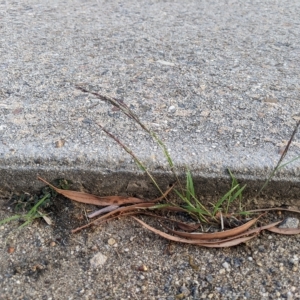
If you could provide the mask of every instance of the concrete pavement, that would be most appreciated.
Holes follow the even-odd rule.
[[[155,190],[146,177],[140,174],[132,159],[98,128],[97,123],[101,123],[129,146],[159,179],[163,189],[172,181],[160,150],[143,131],[110,105],[74,88],[78,85],[122,99],[144,122],[157,133],[167,145],[180,174],[184,175],[185,167],[189,167],[203,196],[226,192],[229,186],[228,168],[240,179],[249,184],[248,191],[254,193],[276,164],[300,116],[300,88],[299,77],[300,55],[300,1],[170,1],[44,1],[28,0],[20,2],[1,2],[0,10],[0,190],[5,191],[32,191],[43,185],[36,180],[37,174],[48,180],[64,177],[73,180],[78,189],[87,190],[100,194],[132,193],[151,197]],[[264,193],[278,199],[300,197],[300,162],[296,161],[283,169]],[[291,159],[300,154],[300,135],[298,133],[286,159]]]

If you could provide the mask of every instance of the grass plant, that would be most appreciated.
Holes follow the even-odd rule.
[[[17,228],[20,229],[28,225],[34,221],[36,219],[44,217],[45,215],[40,212],[39,209],[41,209],[44,205],[47,200],[49,200],[50,196],[50,194],[47,194],[39,200],[26,214],[17,214],[10,217],[3,219],[5,220],[0,221],[0,226],[9,222],[18,220],[24,222]]]
[[[49,222],[49,221],[45,213],[40,212],[52,205],[52,199],[57,196],[56,191],[47,186],[41,190],[40,194],[36,194],[32,195],[26,193],[19,195],[12,195],[13,209],[16,214],[6,218],[0,221],[0,226],[13,221],[24,222],[16,229],[20,229],[29,225],[36,219],[43,218]],[[61,189],[68,190],[70,186],[71,181],[63,179],[58,179],[54,181]]]
[[[89,91],[81,87],[76,87],[82,91],[89,93],[117,107],[128,117],[142,128],[145,132],[149,134],[160,147],[176,180],[179,190],[175,189],[176,195],[184,202],[181,206],[187,212],[197,216],[199,221],[206,222],[210,219],[216,219],[217,214],[221,212],[227,214],[229,213],[232,205],[238,200],[239,209],[238,214],[247,215],[247,212],[242,208],[243,192],[247,186],[245,185],[241,187],[234,175],[228,168],[228,170],[231,180],[231,187],[228,192],[215,203],[212,204],[212,208],[206,207],[197,197],[195,190],[191,172],[187,169],[186,176],[186,180],[185,185],[181,183],[175,169],[175,166],[165,144],[158,137],[155,132],[146,127],[135,113],[123,102],[109,96]],[[143,162],[137,158],[133,151],[126,146],[116,137],[109,132],[99,124],[97,125],[110,137],[116,141],[126,152],[130,154],[140,169],[146,173],[162,195],[163,193],[155,179],[151,174]],[[296,125],[296,126],[284,151],[277,165],[259,191],[258,194],[267,186],[270,180],[274,177],[275,173],[288,164],[300,158],[300,156],[295,158],[289,162],[282,164],[282,162],[286,155],[299,126],[300,120]],[[159,204],[154,207],[158,209],[164,207],[169,204]]]

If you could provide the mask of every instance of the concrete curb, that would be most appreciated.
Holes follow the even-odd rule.
[[[48,180],[65,177],[74,181],[76,187],[100,194],[131,193],[150,197],[156,193],[149,181],[139,173],[131,158],[117,147],[95,124],[100,123],[116,135],[137,154],[158,177],[163,189],[172,181],[158,146],[153,144],[149,137],[110,105],[75,88],[79,84],[93,91],[105,93],[123,100],[144,122],[160,136],[169,149],[182,177],[187,166],[192,172],[199,191],[204,196],[217,196],[229,188],[228,168],[241,180],[248,183],[249,195],[254,193],[275,166],[299,116],[299,104],[300,26],[298,21],[300,6],[297,0],[286,3],[235,2],[229,5],[224,1],[199,3],[192,1],[175,1],[172,5],[162,2],[133,1],[101,3],[84,3],[76,1],[70,6],[66,3],[35,1],[1,4],[3,26],[1,30],[0,67],[0,189],[4,191],[31,191],[43,186],[36,179],[38,174]],[[300,165],[298,160],[283,170],[265,192],[266,196],[280,200],[298,198],[300,187]],[[300,155],[299,132],[290,150],[288,160]]]

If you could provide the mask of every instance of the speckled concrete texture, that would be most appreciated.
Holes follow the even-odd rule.
[[[0,1],[0,189],[5,190],[38,189],[37,173],[49,180],[65,176],[83,185],[85,189],[106,193],[126,191],[131,181],[140,180],[138,170],[131,158],[100,130],[96,123],[100,123],[115,134],[125,143],[158,175],[165,179],[166,163],[159,149],[144,132],[108,104],[75,88],[79,84],[91,90],[105,93],[123,100],[165,142],[180,173],[188,165],[198,182],[199,189],[204,188],[209,193],[222,189],[229,181],[226,169],[230,168],[234,174],[254,187],[264,179],[275,165],[300,116],[300,88],[299,77],[300,55],[300,1],[132,1],[46,1],[27,0],[19,2]],[[294,197],[300,192],[300,164],[296,162],[286,168],[269,187],[268,193]],[[300,154],[299,132],[289,152],[289,159]]]
[[[58,212],[49,214],[55,225],[50,227],[44,222],[35,222],[21,231],[17,231],[18,223],[11,223],[0,226],[0,300],[37,299],[54,300],[58,299],[111,300],[139,299],[152,300],[176,300],[180,299],[191,300],[207,299],[226,300],[254,299],[267,300],[295,300],[300,298],[299,253],[300,236],[285,236],[264,232],[254,239],[236,247],[220,249],[209,249],[187,244],[171,243],[144,229],[132,219],[125,218],[71,235],[70,231],[86,221],[77,219],[83,211],[83,207],[76,206],[69,201],[56,199],[53,209]],[[7,209],[0,209],[0,220],[11,215]],[[139,217],[153,226],[159,226],[157,220]],[[0,208],[8,207],[0,197]]]

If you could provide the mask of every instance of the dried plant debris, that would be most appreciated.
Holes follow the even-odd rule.
[[[182,204],[171,203],[168,196],[174,186],[163,192],[143,162],[124,144],[120,140],[101,125],[97,123],[101,129],[132,157],[141,170],[146,173],[162,196],[154,200],[147,200],[134,197],[112,196],[101,197],[86,193],[57,188],[42,178],[38,178],[52,188],[58,193],[72,200],[83,203],[101,206],[101,208],[89,214],[88,218],[97,218],[82,226],[71,231],[74,233],[91,226],[95,226],[113,219],[123,217],[131,217],[145,228],[162,237],[171,241],[215,248],[234,246],[248,241],[254,238],[263,230],[268,230],[275,233],[291,235],[300,233],[299,227],[287,228],[277,227],[283,220],[270,220],[266,217],[268,212],[281,210],[293,213],[300,213],[300,211],[293,209],[269,208],[270,209],[248,211],[243,208],[242,195],[246,186],[241,186],[230,170],[228,170],[231,180],[231,189],[210,208],[204,205],[196,195],[191,171],[187,170],[186,181],[184,185],[180,181],[175,170],[175,166],[165,145],[152,130],[142,123],[138,116],[122,101],[109,96],[90,91],[83,87],[75,87],[85,93],[89,93],[98,98],[112,104],[114,108],[119,110],[131,120],[140,126],[157,144],[161,149],[168,163],[174,177],[176,184],[175,192],[178,198],[182,200]],[[276,166],[260,190],[259,194],[272,178],[274,174],[290,162],[284,164],[282,163],[297,132],[300,122],[299,120]],[[135,215],[145,215],[156,220],[156,227],[160,225],[160,229],[151,226]],[[187,215],[194,222],[184,222],[178,218],[178,213]],[[203,228],[211,225],[215,227],[216,223],[219,229],[214,232],[205,232]],[[234,202],[239,206],[238,212],[232,213],[230,210]],[[291,162],[300,158],[296,157]],[[154,210],[161,213],[153,213]]]
[[[214,248],[231,247],[248,241],[255,237],[263,230],[268,230],[275,233],[291,235],[300,233],[300,228],[280,228],[275,227],[284,221],[281,220],[263,225],[263,220],[267,212],[281,210],[279,208],[249,211],[248,214],[253,214],[262,213],[257,217],[245,219],[242,224],[233,228],[216,232],[205,232],[197,231],[203,225],[200,223],[189,223],[178,220],[171,216],[162,216],[148,211],[156,209],[166,211],[170,214],[176,212],[181,211],[188,212],[184,209],[179,207],[168,205],[160,205],[156,203],[166,197],[169,192],[171,191],[172,187],[161,197],[152,201],[147,201],[143,199],[128,197],[120,197],[116,196],[106,197],[99,197],[86,193],[62,190],[55,187],[40,177],[39,179],[51,186],[57,192],[72,200],[87,204],[91,204],[105,207],[100,210],[103,215],[85,225],[71,231],[74,233],[93,225],[98,225],[116,218],[130,216],[145,228],[166,239],[176,242],[198,245],[199,246]],[[162,221],[158,224],[168,232],[150,226],[139,218],[135,217],[137,214],[141,215],[145,215]],[[282,211],[289,211],[295,213],[300,213],[299,210],[283,208]],[[170,223],[181,229],[177,231],[164,223]],[[207,220],[212,223],[217,221],[216,216],[221,216],[218,214],[213,218]],[[90,218],[98,215],[97,212],[89,215]],[[116,207],[115,203],[119,204]]]

